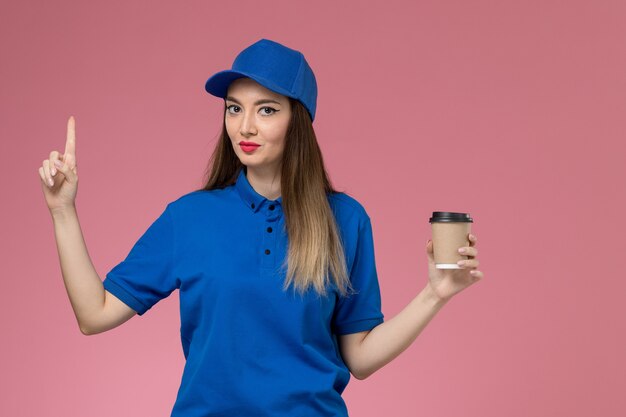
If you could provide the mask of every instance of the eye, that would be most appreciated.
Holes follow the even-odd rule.
[[[279,111],[279,110],[267,106],[261,108],[260,111],[262,111],[262,115],[267,116],[271,115]],[[240,110],[240,107],[236,105],[229,105],[225,107],[226,111],[232,114],[236,114],[241,112],[239,111],[234,111],[235,108]]]
[[[236,107],[239,108],[238,106],[234,105],[230,105],[226,106],[226,111],[230,111],[228,110],[232,107]]]
[[[268,109],[272,112],[269,113],[265,112],[262,113],[265,115],[270,115],[275,113],[279,110],[277,110],[271,107],[264,107],[260,109],[263,110]]]

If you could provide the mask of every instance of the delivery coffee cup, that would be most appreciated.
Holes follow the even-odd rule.
[[[459,248],[470,245],[468,238],[471,228],[472,219],[468,213],[444,212],[435,211],[429,221],[432,226],[432,236],[434,256],[436,268],[441,269],[462,269],[456,262],[470,257],[462,255],[458,252]]]

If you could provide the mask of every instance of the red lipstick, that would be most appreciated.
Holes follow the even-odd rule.
[[[248,153],[253,152],[261,145],[251,142],[241,141],[239,144],[243,151]]]

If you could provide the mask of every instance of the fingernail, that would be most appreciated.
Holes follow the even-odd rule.
[[[56,172],[57,171],[53,168],[51,168],[51,175],[53,175],[54,176]]]
[[[61,162],[57,160],[55,160],[54,163],[54,165],[60,168],[63,166]]]
[[[457,251],[459,251],[459,253],[465,253],[466,251],[466,249],[465,248],[461,248]]]

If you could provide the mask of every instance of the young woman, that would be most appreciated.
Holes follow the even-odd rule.
[[[388,321],[383,318],[370,217],[358,200],[331,187],[312,125],[316,109],[317,87],[315,76],[301,52],[263,38],[240,52],[231,69],[215,73],[205,84],[206,91],[225,100],[222,134],[210,161],[206,186],[172,201],[133,246],[128,256],[100,280],[87,254],[74,205],[78,180],[75,153],[74,119],[70,117],[65,153],[52,152],[39,169],[45,197],[53,218],[63,277],[81,332],[92,335],[112,329],[137,314],[142,315],[177,288],[180,296],[181,340],[186,363],[172,416],[348,416],[342,395],[351,375],[363,380],[404,351],[438,311],[453,295],[480,279],[475,236],[469,235],[470,246],[464,248],[469,259],[461,270],[436,270],[430,240],[426,248],[429,264],[429,283],[403,311]]]

